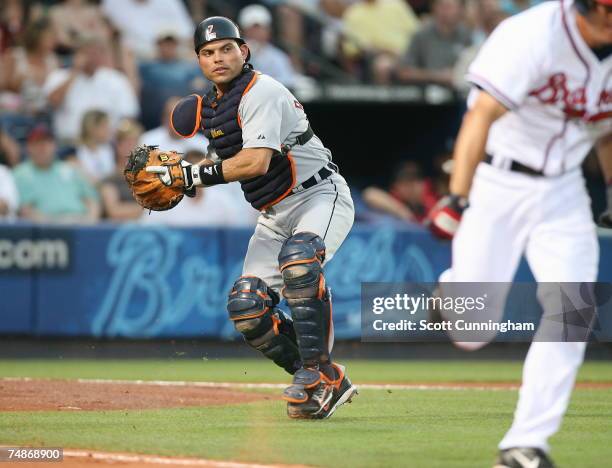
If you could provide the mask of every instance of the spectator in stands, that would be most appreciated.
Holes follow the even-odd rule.
[[[116,132],[115,152],[116,168],[113,174],[102,181],[100,188],[104,217],[110,220],[120,222],[137,219],[142,215],[143,209],[134,199],[132,194],[125,180],[123,172],[126,164],[128,155],[137,146],[139,138],[143,131],[142,126],[135,121],[127,119],[121,122]]]
[[[418,17],[422,17],[427,15],[430,13],[431,1],[429,0],[407,0],[410,5],[415,13]]]
[[[14,171],[14,176],[18,190],[20,202],[20,216],[31,221],[50,223],[93,223],[99,218],[100,210],[97,194],[95,190],[80,173],[77,169],[67,163],[55,160],[56,145],[52,135],[47,127],[41,124],[33,129],[28,136],[27,149],[29,159],[16,167]]]
[[[12,167],[16,165],[20,162],[20,149],[18,144],[9,134],[5,132],[0,129],[0,164],[5,166]]]
[[[447,87],[452,87],[453,81],[453,68],[462,50],[471,45],[471,36],[470,32],[463,23],[463,10],[461,0],[433,0],[431,21],[425,24],[414,36],[409,48],[400,65],[395,71],[395,75],[399,81],[412,83],[435,84]]]
[[[271,44],[272,24],[272,17],[270,13],[264,6],[253,4],[242,9],[239,14],[238,21],[251,52],[251,62],[255,69],[274,78],[289,88],[295,85],[296,73],[287,54],[285,52]]]
[[[343,20],[346,8],[362,0],[320,0],[318,6],[321,13],[320,19],[322,24],[323,29],[321,33],[321,48],[323,53],[330,58],[337,58],[340,53],[342,38],[342,32],[344,27]]]
[[[199,151],[206,154],[208,146],[208,141],[201,133],[197,133],[194,137],[187,139],[178,136],[173,130],[171,124],[171,114],[174,107],[179,100],[179,98],[175,96],[168,99],[165,104],[163,114],[162,125],[143,134],[140,139],[140,144],[155,145],[164,150],[172,150],[183,153],[186,153],[191,150]]]
[[[346,9],[344,16],[344,34],[346,38],[344,45],[344,53],[349,61],[355,64],[357,59],[365,58],[371,65],[374,75],[374,80],[378,82],[385,82],[390,71],[394,66],[399,57],[403,55],[418,27],[419,22],[408,4],[403,0],[362,0]]]
[[[0,165],[0,222],[13,220],[17,211],[18,205],[18,194],[16,186],[9,168],[1,164]]]
[[[49,10],[49,16],[54,25],[58,35],[58,40],[61,52],[70,53],[74,52],[79,45],[80,40],[84,37],[94,36],[109,41],[111,38],[110,32],[100,7],[87,0],[65,0],[52,6]]]
[[[287,50],[293,66],[296,71],[308,74],[318,68],[317,63],[309,63],[308,58],[303,56],[302,50],[307,48],[310,52],[320,46],[323,53],[330,57],[335,57],[338,52],[338,43],[339,31],[343,28],[341,19],[347,7],[362,0],[292,0],[290,1],[273,1],[265,3],[276,5],[275,14],[278,19],[277,23],[279,40],[280,44]],[[312,31],[317,32],[313,36]],[[317,35],[320,30],[321,36]]]
[[[420,223],[427,219],[427,215],[436,203],[438,198],[433,189],[431,180],[425,178],[418,164],[414,161],[406,161],[400,166],[390,186],[388,191],[375,187],[369,187],[364,190],[362,195],[363,199],[369,207],[384,212],[404,221]]]
[[[83,41],[76,52],[71,69],[59,69],[51,73],[44,86],[49,101],[56,111],[54,120],[55,130],[59,139],[63,142],[75,142],[78,137],[83,116],[88,110],[97,109],[105,111],[109,116],[113,129],[121,118],[133,118],[139,114],[139,106],[135,93],[125,75],[118,71],[108,67],[109,59],[108,44],[100,39],[92,38]]]
[[[109,118],[105,112],[97,110],[91,110],[86,112],[82,120],[81,133],[81,140],[76,152],[77,160],[79,166],[92,183],[96,184],[102,179],[111,175],[115,170],[115,158],[114,151],[110,143],[112,135]]]
[[[142,62],[139,67],[142,84],[142,93],[141,97],[143,122],[146,126],[150,127],[159,125],[164,105],[167,99],[173,96],[184,96],[194,92],[204,93],[207,83],[203,77],[196,60],[187,61],[182,59],[179,54],[179,40],[175,30],[161,30],[157,37],[157,51],[155,60]]]
[[[147,224],[159,224],[171,226],[219,226],[250,227],[255,225],[259,212],[245,202],[239,184],[223,184],[217,186],[198,190],[194,198],[186,197],[172,210],[161,212],[146,212],[141,215],[141,222]],[[189,151],[183,156],[187,161],[194,164],[199,163],[205,155],[200,151]]]
[[[110,32],[109,51],[109,57],[110,61],[108,65],[124,74],[128,79],[135,93],[139,95],[141,88],[141,79],[139,74],[138,65],[135,54],[126,43],[121,32],[105,17],[104,20]]]
[[[502,11],[498,0],[474,0],[474,27],[472,35],[472,45],[462,51],[459,56],[453,69],[453,84],[454,88],[466,95],[472,87],[465,79],[469,66],[476,56],[485,40],[493,31],[497,26],[507,15]]]
[[[181,0],[103,0],[102,8],[107,17],[122,34],[131,50],[133,50],[139,59],[149,59],[154,58],[157,35],[160,30],[171,28],[175,30],[178,37],[185,44],[189,44],[189,49],[193,50],[191,45],[194,29],[194,25],[184,4]]]
[[[32,116],[42,116],[48,112],[48,103],[43,86],[48,75],[58,68],[58,60],[54,53],[57,41],[55,30],[51,22],[46,17],[29,23],[23,35],[23,47],[17,47],[5,55],[2,66],[5,71],[4,80],[4,88],[17,94],[19,105],[15,110],[21,114]]]
[[[0,13],[0,56],[11,48],[16,46],[23,31],[31,16],[35,16],[30,14],[31,6],[30,2],[25,2],[21,0],[3,0],[1,4]]]

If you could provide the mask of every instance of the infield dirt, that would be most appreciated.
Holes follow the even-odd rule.
[[[206,406],[237,404],[273,399],[274,396],[219,387],[208,388],[183,386],[165,386],[141,384],[111,383],[102,384],[69,380],[37,380],[0,380],[0,411],[27,411],[50,410],[70,411],[89,410],[122,410]]]

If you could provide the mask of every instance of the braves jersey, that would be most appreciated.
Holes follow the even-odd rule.
[[[259,74],[252,88],[245,94],[240,103],[238,111],[242,126],[243,148],[269,148],[281,152],[281,145],[295,145],[295,139],[307,130],[309,123],[303,107],[288,89],[272,78],[263,74]],[[296,145],[292,147],[289,156],[293,161],[293,167],[296,174],[296,185],[300,184],[316,173],[332,159],[330,150],[324,146],[319,138],[315,135],[304,145]]]
[[[571,0],[546,2],[502,22],[485,43],[469,69],[467,79],[478,88],[486,91],[511,111],[506,113],[491,126],[486,147],[487,153],[493,156],[493,164],[502,167],[514,160],[534,169],[543,171],[545,175],[559,175],[579,166],[597,139],[612,130],[612,55],[600,61],[580,35],[576,23],[577,14]],[[473,89],[468,102],[473,102],[477,91]]]

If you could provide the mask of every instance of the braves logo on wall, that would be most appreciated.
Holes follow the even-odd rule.
[[[227,319],[226,306],[227,295],[234,281],[241,273],[243,259],[238,252],[232,259],[222,253],[211,257],[202,255],[199,245],[191,244],[195,239],[203,239],[211,254],[221,250],[214,240],[205,238],[207,231],[198,230],[197,237],[188,231],[161,228],[149,229],[125,226],[113,234],[106,250],[106,263],[113,269],[108,287],[91,323],[91,333],[95,336],[151,337],[163,335],[168,336],[211,336],[228,339],[237,336],[232,323]],[[361,283],[371,281],[435,281],[437,275],[427,253],[429,247],[413,242],[406,242],[406,236],[389,227],[362,235],[351,235],[345,242],[333,261],[326,265],[326,275],[333,288],[336,337],[354,338],[360,336],[360,315]],[[376,252],[376,255],[364,255],[364,252]]]
[[[221,263],[208,261],[199,255],[190,255],[186,258],[180,253],[180,247],[186,245],[185,232],[161,228],[143,229],[128,227],[116,232],[109,242],[105,259],[114,270],[109,286],[92,323],[92,333],[96,336],[115,336],[150,337],[169,330],[197,317],[197,322],[213,324],[220,314],[224,313],[226,294],[230,287]],[[226,337],[234,331],[231,325],[225,330],[214,330],[218,335]],[[193,335],[204,334],[204,329],[199,332],[195,329]]]

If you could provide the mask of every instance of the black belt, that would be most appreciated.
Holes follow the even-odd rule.
[[[512,162],[508,170],[533,176],[545,176],[544,172],[533,169],[520,163],[516,161],[512,161]],[[487,153],[483,161],[484,162],[492,165],[493,157]]]
[[[333,163],[329,162],[331,169],[325,166],[316,173],[301,184],[293,188],[289,195],[303,191],[312,187],[326,179],[332,174],[337,171],[337,166]],[[296,137],[296,142],[292,145],[283,145],[282,150],[284,154],[287,154],[294,145],[304,145],[315,135],[309,123],[307,130],[303,133]]]
[[[305,190],[310,188],[314,186],[320,182],[326,179],[336,171],[329,168],[326,166],[321,168],[317,173],[309,178],[301,184],[297,186],[292,189],[291,194],[297,193]],[[330,163],[334,166],[336,164]]]

